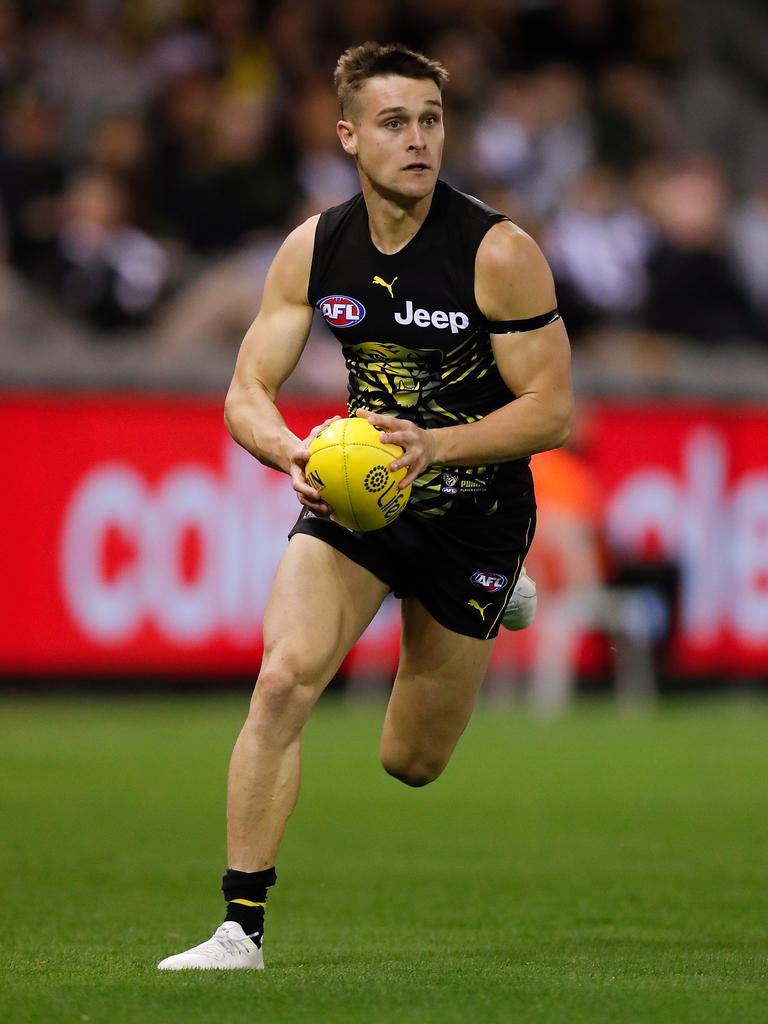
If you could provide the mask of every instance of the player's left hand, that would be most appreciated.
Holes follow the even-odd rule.
[[[402,456],[389,465],[392,471],[408,466],[407,474],[400,482],[399,487],[404,490],[429,466],[433,464],[435,459],[435,447],[431,432],[419,427],[413,422],[390,415],[378,414],[365,409],[357,409],[356,415],[365,418],[375,427],[381,431],[381,441],[396,444],[404,449]]]
[[[307,508],[320,518],[329,518],[332,512],[331,508],[322,499],[319,492],[308,483],[305,474],[306,466],[310,456],[309,448],[312,441],[333,422],[341,418],[336,415],[327,419],[323,423],[313,427],[309,434],[292,454],[288,471],[291,477],[295,493],[301,504]]]

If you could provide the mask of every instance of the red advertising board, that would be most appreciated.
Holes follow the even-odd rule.
[[[768,676],[768,409],[701,405],[679,406],[608,404],[595,409],[594,438],[589,459],[605,494],[604,527],[610,548],[632,557],[661,557],[677,563],[680,569],[679,625],[673,649],[678,670],[690,674],[724,673],[751,676]]]
[[[0,411],[0,427],[14,481],[2,510],[3,613],[0,619],[0,666],[3,670],[139,672],[143,671],[213,673],[257,669],[260,656],[260,626],[269,585],[297,505],[285,476],[264,468],[234,444],[225,432],[220,401],[170,398],[38,396],[34,398],[6,398]],[[300,432],[325,419],[327,408],[303,404],[291,409],[293,427]]]
[[[261,622],[271,579],[298,508],[287,477],[263,467],[235,445],[224,431],[220,400],[174,397],[6,395],[0,406],[0,435],[11,482],[0,510],[0,555],[3,571],[0,623],[0,672],[162,673],[208,675],[256,671],[261,653]],[[675,668],[682,673],[768,675],[768,411],[716,407],[606,404],[595,407],[588,464],[602,494],[601,517],[609,546],[629,559],[662,556],[681,567],[680,626],[674,642]],[[397,603],[388,601],[352,657],[356,664],[388,670],[397,654]],[[284,403],[285,418],[300,436],[338,409],[321,402],[293,401]],[[512,643],[505,637],[495,660],[506,659]]]

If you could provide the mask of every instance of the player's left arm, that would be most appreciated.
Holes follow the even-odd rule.
[[[382,439],[399,443],[406,451],[393,466],[409,465],[409,473],[400,486],[406,486],[429,465],[469,466],[509,461],[561,446],[569,435],[573,412],[569,341],[561,318],[533,330],[526,322],[556,310],[555,290],[550,268],[534,240],[510,222],[501,222],[490,229],[480,246],[476,257],[475,294],[481,311],[491,323],[521,322],[518,330],[490,335],[496,364],[514,399],[475,423],[424,430],[407,421],[364,413],[377,426],[385,431]]]
[[[569,341],[562,319],[558,318],[544,326],[535,327],[536,320],[556,311],[557,304],[551,271],[539,247],[526,233],[509,222],[500,222],[488,232],[479,248],[476,261],[475,294],[480,309],[492,324],[505,324],[519,329],[490,334],[497,369],[515,399],[474,424],[436,431],[437,461],[452,465],[507,461],[558,447],[568,438],[572,422],[573,408]]]

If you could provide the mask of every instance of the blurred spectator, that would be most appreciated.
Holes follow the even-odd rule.
[[[763,330],[748,295],[727,252],[727,188],[720,168],[711,162],[692,161],[645,175],[645,201],[658,229],[658,240],[648,262],[648,293],[643,313],[645,324],[649,329],[709,341],[733,340],[760,337]]]
[[[735,211],[731,225],[731,240],[734,259],[741,272],[744,282],[755,305],[761,312],[764,324],[768,322],[768,177]]]
[[[24,62],[26,54],[26,42],[15,5],[9,0],[0,0],[0,91],[5,91],[21,80],[24,72]]]
[[[160,94],[176,80],[199,75],[208,77],[213,76],[217,61],[216,48],[212,39],[203,26],[184,21],[166,26],[150,41],[144,67],[149,90],[154,95]]]
[[[213,79],[198,71],[190,71],[170,78],[149,113],[149,133],[151,144],[150,172],[156,218],[163,231],[184,236],[177,196],[186,178],[202,165],[209,145],[209,137],[218,99],[218,87]]]
[[[285,85],[290,92],[300,93],[317,81],[327,84],[330,79],[335,61],[339,55],[339,48],[329,44],[328,35],[334,33],[335,19],[325,19],[319,5],[310,0],[285,0],[275,5],[270,13],[269,30],[271,49]],[[347,41],[344,46],[351,45]]]
[[[477,123],[473,146],[476,173],[514,188],[522,197],[531,215],[541,216],[554,208],[563,191],[573,183],[589,163],[591,152],[591,127],[585,103],[585,90],[582,78],[566,66],[551,66],[529,75],[505,76],[498,81],[492,92],[489,106]]]
[[[556,279],[559,303],[570,332],[575,336],[583,331],[610,321],[626,323],[640,307],[645,297],[647,284],[645,267],[653,240],[653,231],[647,218],[629,202],[622,182],[616,173],[604,168],[593,168],[584,175],[555,214],[544,237],[544,246]]]
[[[151,190],[149,178],[147,139],[143,120],[137,113],[117,113],[109,116],[95,129],[89,141],[88,150],[89,163],[93,168],[101,170],[119,180],[128,193],[135,220],[141,225],[147,227],[151,218]]]
[[[148,83],[140,54],[132,52],[119,32],[119,5],[90,3],[85,0],[71,0],[38,8],[38,18],[43,15],[42,24],[35,33],[32,46],[33,80],[44,96],[55,103],[62,116],[62,148],[66,159],[75,160],[84,155],[91,132],[97,124],[114,111],[140,109],[147,98]]]
[[[240,96],[267,97],[273,92],[275,84],[275,68],[270,49],[260,30],[256,13],[256,5],[249,0],[217,0],[208,6],[207,29],[216,54],[219,76],[226,92]]]
[[[157,357],[167,365],[226,354],[230,366],[244,336],[259,309],[265,276],[283,238],[268,238],[214,265],[193,280],[167,303],[158,319],[153,335]],[[341,404],[345,399],[346,375],[341,348],[322,321],[317,316],[312,326],[303,358],[294,372],[291,386],[293,390],[338,396]]]
[[[476,194],[479,199],[508,216],[512,221],[528,233],[541,245],[547,221],[543,218],[538,218],[532,215],[526,206],[522,196],[518,191],[502,182],[490,179],[477,182],[477,189]]]
[[[756,173],[760,173],[768,161],[768,73],[768,9],[762,0],[731,0],[727,3],[719,3],[714,0],[700,0],[695,4],[689,4],[685,23],[686,33],[687,63],[674,98],[678,106],[681,135],[687,150],[708,153],[725,167],[730,181],[739,189],[753,187]]]
[[[170,225],[191,248],[203,251],[219,251],[239,244],[245,237],[259,228],[283,226],[297,195],[295,161],[288,140],[274,123],[274,112],[267,100],[252,94],[228,94],[196,75],[173,83],[162,108],[166,123],[160,125],[161,141],[156,160],[160,207]]]
[[[234,355],[245,333],[258,312],[267,271],[282,241],[281,236],[271,236],[256,244],[216,262],[192,279],[166,302],[157,319],[153,335],[157,351],[167,360],[193,357],[216,351],[227,351]]]
[[[453,115],[475,115],[483,106],[486,101],[488,90],[494,78],[494,68],[501,63],[498,42],[487,34],[462,27],[453,27],[439,35],[432,41],[429,54],[450,70],[450,79],[444,90],[446,105]]]
[[[543,711],[553,712],[562,709],[573,696],[577,674],[577,651],[587,632],[595,630],[599,624],[599,609],[606,577],[601,521],[601,502],[594,471],[575,444],[584,426],[581,422],[573,441],[565,448],[536,455],[531,459],[539,510],[536,537],[526,562],[531,575],[536,579],[541,598],[533,630],[534,654],[529,696],[533,705]]]
[[[476,194],[479,180],[494,179],[494,170],[476,172],[475,166],[468,160],[467,139],[473,136],[478,118],[484,115],[489,91],[494,81],[493,68],[499,45],[486,34],[453,27],[435,38],[429,53],[450,69],[451,76],[443,94],[445,111],[446,133],[441,176],[455,187]]]
[[[733,0],[727,7],[710,0],[686,7],[677,0],[473,0],[342,0],[333,6],[308,0],[168,0],[125,4],[115,0],[0,1],[0,92],[4,100],[0,142],[0,189],[6,258],[29,282],[56,282],[55,293],[85,312],[91,323],[152,323],[160,296],[187,284],[222,288],[245,311],[263,254],[287,230],[298,202],[321,208],[341,201],[358,188],[353,164],[339,150],[334,128],[339,112],[329,80],[340,51],[367,38],[401,40],[445,62],[452,76],[445,93],[447,136],[442,177],[506,212],[546,247],[558,279],[560,302],[573,335],[590,329],[590,351],[601,331],[620,363],[644,327],[642,348],[661,378],[683,334],[695,344],[722,338],[764,338],[768,316],[768,189],[753,187],[766,167],[766,13],[752,0]],[[74,245],[69,182],[85,168],[88,181],[101,180],[102,206],[131,212],[94,218],[112,241],[98,251],[137,250],[137,236],[155,254],[148,263],[162,282],[156,296],[132,311],[110,302],[75,302],[61,281],[83,275],[81,242]],[[710,169],[671,163],[693,150],[711,155]]]
[[[342,150],[334,127],[340,115],[336,93],[326,85],[315,84],[309,87],[305,93],[294,101],[292,108],[294,135],[298,145],[298,179],[303,197],[319,210],[343,202],[359,190],[359,182],[354,162]]]
[[[57,223],[58,196],[65,180],[65,171],[60,155],[59,121],[50,106],[43,104],[38,96],[29,91],[18,93],[7,106],[2,118],[2,139],[0,151],[0,191],[8,233],[8,256],[20,271],[35,279],[40,277],[44,264],[50,260]]]
[[[674,141],[674,119],[659,79],[646,69],[626,63],[609,66],[597,80],[597,93],[594,109],[595,147],[596,158],[601,162],[625,171],[630,171],[641,161],[669,151]]]
[[[478,120],[472,145],[476,174],[513,187],[520,185],[532,175],[535,162],[533,138],[534,120],[528,79],[521,76],[506,75],[493,84],[485,110]]]
[[[57,237],[56,263],[51,268],[50,282],[66,306],[97,328],[110,329],[144,321],[156,307],[167,281],[168,261],[163,249],[154,241],[131,224],[128,194],[119,181],[103,172],[89,169],[77,175],[67,186],[62,203],[61,221]]]
[[[183,0],[172,0],[161,4],[126,5],[122,21],[136,35],[140,37],[147,52],[146,67],[149,79],[155,89],[160,90],[176,77],[192,74],[210,75],[222,82],[228,91],[262,94],[273,92],[276,74],[273,46],[266,36],[262,5],[251,0],[218,0],[214,2],[188,3]]]
[[[535,212],[552,212],[566,190],[576,181],[592,159],[594,148],[593,130],[587,106],[587,86],[584,78],[567,65],[550,65],[536,72],[533,78],[536,125],[534,132],[537,142],[539,169],[528,189]]]

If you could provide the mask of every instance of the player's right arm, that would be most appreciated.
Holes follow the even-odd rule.
[[[306,444],[287,427],[276,406],[276,400],[282,385],[293,371],[302,353],[310,331],[313,311],[307,296],[317,217],[312,217],[286,237],[267,274],[260,311],[243,339],[225,404],[225,422],[233,439],[265,465],[289,474],[300,500],[319,514],[327,514],[327,507],[319,499],[318,493],[306,483],[303,473],[307,455]]]

